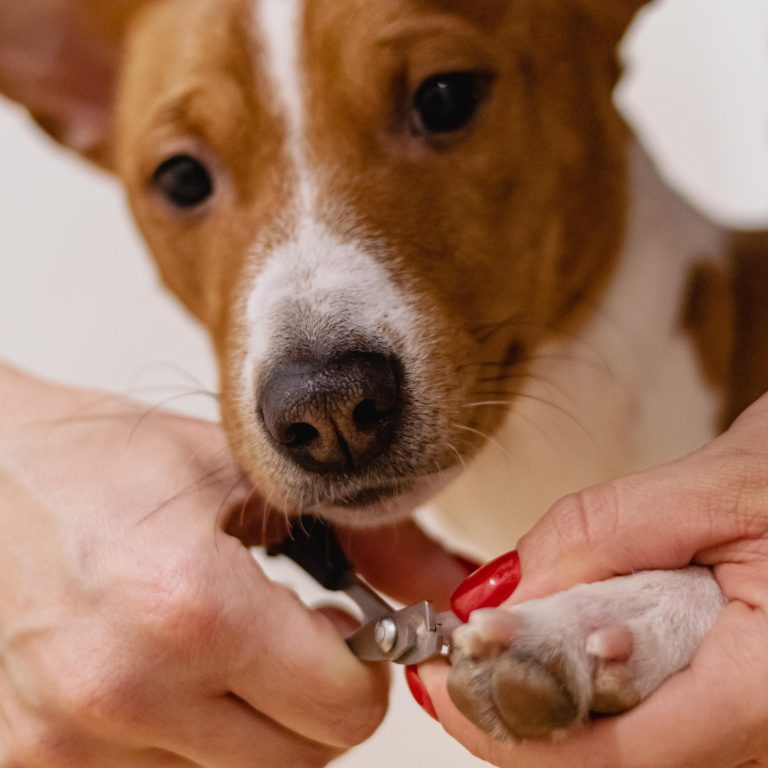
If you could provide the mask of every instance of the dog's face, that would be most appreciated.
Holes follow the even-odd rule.
[[[524,380],[526,365],[544,339],[567,330],[583,316],[611,268],[622,225],[624,130],[610,103],[615,74],[613,47],[640,0],[610,0],[600,12],[581,0],[375,0],[167,0],[142,4],[125,33],[110,152],[165,282],[211,331],[220,361],[224,420],[238,458],[273,504],[362,523],[408,512],[417,499],[430,494],[496,429]]]

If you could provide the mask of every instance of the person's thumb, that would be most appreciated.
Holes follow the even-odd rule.
[[[523,580],[512,602],[519,602],[563,590],[578,583],[594,581],[646,569],[667,569],[683,567],[697,560],[697,555],[712,547],[743,538],[764,535],[768,529],[768,475],[766,469],[768,454],[755,444],[752,450],[744,447],[753,423],[725,434],[703,448],[682,459],[578,492],[560,499],[518,544]]]
[[[447,607],[450,595],[474,568],[474,565],[452,554],[422,531],[414,522],[409,520],[394,526],[353,530],[336,528],[339,540],[358,572],[377,589],[396,599],[407,603],[425,599],[432,600],[441,609]]]

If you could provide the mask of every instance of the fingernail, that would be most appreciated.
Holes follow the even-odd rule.
[[[519,555],[515,550],[499,557],[474,571],[455,591],[451,597],[452,610],[461,621],[466,622],[471,612],[480,608],[497,607],[512,595],[519,584],[521,573]]]
[[[424,684],[419,675],[417,665],[409,665],[405,667],[405,678],[410,691],[413,697],[425,712],[438,722],[437,714],[428,692]]]
[[[454,554],[453,557],[456,562],[463,568],[465,569],[468,574],[471,574],[479,568],[481,567],[481,563],[476,562],[460,555]]]

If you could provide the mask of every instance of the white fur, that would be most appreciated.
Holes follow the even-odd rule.
[[[301,48],[301,33],[304,14],[304,0],[256,0],[257,35],[263,44],[263,61],[271,81],[275,110],[280,113],[285,125],[285,147],[297,181],[296,199],[300,212],[306,215],[312,208],[314,189],[308,169],[306,153],[302,63]]]
[[[557,497],[618,475],[680,456],[698,447],[715,434],[720,401],[717,393],[705,381],[689,339],[680,327],[687,284],[693,263],[722,252],[719,232],[693,212],[663,185],[640,148],[635,150],[631,162],[632,185],[627,237],[609,288],[587,324],[575,336],[554,341],[542,349],[519,399],[493,443],[489,442],[467,472],[437,502],[448,528],[489,556],[511,548]],[[478,506],[485,511],[482,517],[472,513]]]
[[[316,344],[322,346],[336,339],[342,345],[346,333],[352,333],[388,344],[391,349],[416,366],[415,374],[424,366],[418,363],[423,357],[423,322],[412,298],[397,286],[383,264],[383,255],[374,242],[350,242],[336,237],[323,225],[307,218],[301,220],[297,229],[288,240],[274,248],[258,271],[247,300],[247,321],[252,333],[248,347],[249,363],[254,369],[280,351],[281,342]],[[291,332],[293,339],[282,336],[282,329]]]

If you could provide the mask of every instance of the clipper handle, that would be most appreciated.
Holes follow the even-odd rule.
[[[329,591],[341,591],[349,589],[355,582],[354,570],[342,550],[331,525],[321,519],[308,516],[301,516],[292,523],[289,535],[279,543],[267,547],[266,552],[269,556],[285,555],[294,561],[322,586]]]

